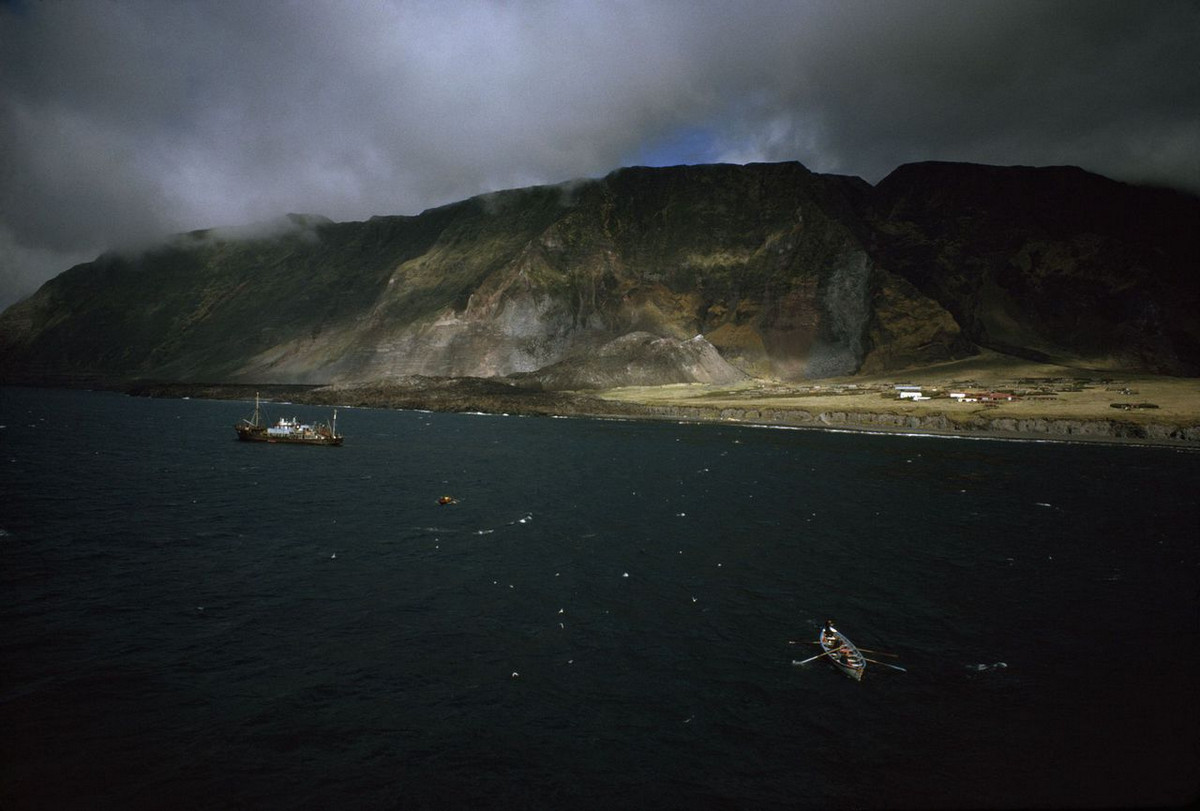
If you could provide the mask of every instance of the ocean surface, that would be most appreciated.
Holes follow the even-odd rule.
[[[1186,803],[1200,792],[1200,453],[1145,447],[955,439],[705,425],[340,409],[341,449],[237,443],[232,425],[253,410],[250,402],[137,399],[111,393],[1,388],[0,409],[0,809],[22,809],[865,808],[1124,807]],[[797,668],[827,617],[887,667],[873,663],[857,684],[821,660]],[[327,420],[327,408],[269,406],[270,415]]]

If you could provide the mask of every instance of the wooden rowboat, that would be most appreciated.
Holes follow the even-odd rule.
[[[834,628],[831,623],[827,623],[820,634],[819,643],[828,659],[844,673],[851,678],[857,681],[861,680],[864,672],[867,660],[860,650],[843,634]]]
[[[821,658],[827,658],[840,670],[855,681],[861,681],[867,661],[898,672],[908,672],[904,667],[868,658],[864,653],[893,657],[897,654],[858,648],[843,634],[832,626],[832,622],[826,622],[820,633],[817,641],[805,643],[820,646],[823,653],[801,660],[792,660],[793,666],[802,666]]]

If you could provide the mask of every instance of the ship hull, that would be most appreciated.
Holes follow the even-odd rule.
[[[296,418],[280,418],[276,424],[268,427],[264,420],[258,396],[256,393],[254,412],[252,418],[243,420],[233,426],[240,441],[274,444],[289,444],[339,446],[343,444],[343,437],[337,433],[336,424],[337,411],[334,409],[332,421],[328,424],[321,423],[309,424],[302,423]]]
[[[240,441],[251,442],[258,442],[272,444],[289,444],[339,446],[343,444],[343,436],[303,436],[271,435],[264,429],[255,429],[242,426],[236,426],[237,436]]]

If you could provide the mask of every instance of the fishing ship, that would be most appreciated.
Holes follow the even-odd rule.
[[[267,425],[263,415],[257,392],[254,413],[250,418],[241,420],[234,427],[240,441],[288,444],[323,445],[339,446],[343,444],[343,435],[337,433],[336,425],[337,413],[335,408],[330,424],[318,423],[310,424],[302,423],[296,418],[281,417],[274,425]]]

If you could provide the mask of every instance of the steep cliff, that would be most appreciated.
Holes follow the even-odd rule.
[[[598,180],[498,192],[407,217],[378,217],[352,224],[296,215],[263,227],[192,232],[138,255],[108,254],[60,275],[0,317],[0,376],[8,381],[98,378],[297,383],[383,381],[414,376],[521,376],[525,384],[559,388],[733,379],[742,375],[813,378],[898,369],[970,355],[976,343],[1016,353],[1095,360],[1116,366],[1191,375],[1200,356],[1195,323],[1195,246],[1176,232],[1197,205],[1193,197],[1137,190],[1080,172],[925,164],[903,167],[875,188],[856,178],[815,174],[796,163],[624,169]],[[1147,195],[1155,195],[1155,216],[1147,216]]]
[[[1017,356],[1090,367],[1189,375],[1200,374],[1200,242],[1200,200],[1175,191],[1126,185],[1071,167],[998,167],[944,163],[924,163],[901,166],[879,184],[871,200],[872,252],[890,271],[911,281],[920,291],[942,304],[974,343]]]

